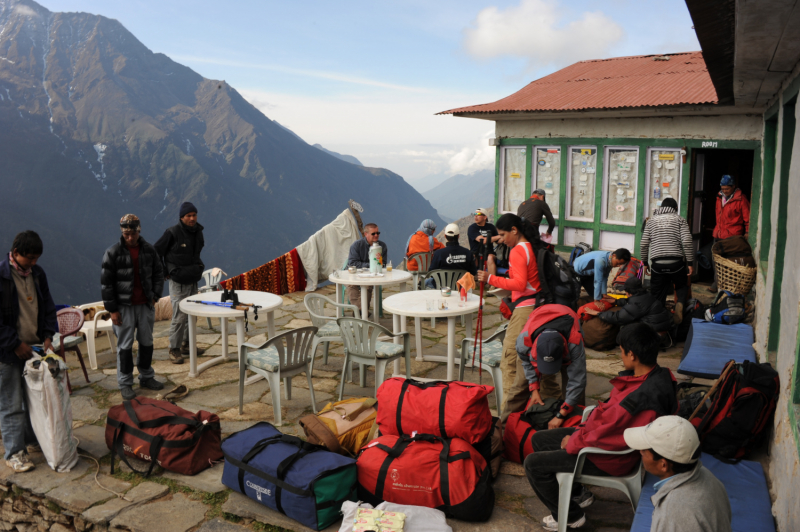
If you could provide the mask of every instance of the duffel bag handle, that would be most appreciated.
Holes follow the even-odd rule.
[[[128,460],[123,447],[123,438],[126,425],[121,423],[120,426],[116,429],[113,440],[111,452],[111,459],[110,474],[114,474],[115,455],[118,455],[123,462],[134,472],[144,476],[149,477],[157,463],[157,459],[163,444],[163,438],[160,436],[155,436],[149,447],[150,465],[146,471],[140,471],[134,467]]]

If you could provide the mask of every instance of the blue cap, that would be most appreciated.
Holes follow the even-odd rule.
[[[535,344],[537,359],[537,365],[538,369],[542,374],[551,375],[558,373],[561,369],[565,347],[565,342],[564,338],[558,331],[551,329],[547,329],[537,336]]]
[[[721,179],[720,186],[734,186],[735,184],[734,179],[729,175],[723,175]]]

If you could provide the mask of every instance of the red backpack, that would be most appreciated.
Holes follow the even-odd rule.
[[[589,321],[595,317],[594,315],[586,313],[586,310],[595,310],[602,312],[608,310],[614,306],[614,303],[604,299],[593,301],[582,306],[578,309],[577,313],[582,323]]]
[[[690,420],[697,428],[700,437],[702,450],[724,460],[740,460],[761,443],[775,411],[780,389],[779,374],[767,363],[752,363],[748,361],[739,364],[732,360],[727,364],[723,373],[727,372],[712,399],[709,407],[701,416]]]
[[[631,259],[627,262],[625,266],[620,269],[617,275],[612,282],[612,286],[615,291],[624,292],[624,286],[626,281],[630,278],[634,277],[642,279],[644,270],[642,262],[638,259],[632,256]]]

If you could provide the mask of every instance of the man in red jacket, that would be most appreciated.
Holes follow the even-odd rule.
[[[723,175],[721,181],[721,190],[717,198],[716,207],[716,224],[713,234],[715,241],[735,236],[743,235],[747,238],[749,231],[750,205],[746,196],[735,186],[735,182],[730,175]]]
[[[670,370],[657,365],[660,342],[658,334],[645,324],[637,323],[625,327],[620,334],[621,352],[620,357],[626,370],[610,381],[613,387],[608,400],[597,405],[585,423],[576,428],[559,428],[537,432],[532,439],[533,453],[526,458],[524,464],[526,475],[534,491],[552,514],[545,517],[542,523],[545,530],[557,530],[559,488],[556,473],[574,471],[579,451],[587,447],[596,447],[611,451],[627,450],[623,435],[626,428],[645,426],[661,415],[672,415],[677,411],[676,382]],[[629,473],[640,460],[640,455],[634,452],[623,455],[589,455],[584,463],[583,472],[590,475],[619,476]],[[576,483],[568,515],[568,527],[575,528],[582,526],[586,520],[582,508],[588,507],[593,501],[592,493]]]

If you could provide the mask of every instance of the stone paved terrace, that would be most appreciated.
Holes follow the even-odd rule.
[[[221,483],[222,463],[191,478],[161,470],[146,480],[125,468],[110,476],[110,456],[104,441],[104,426],[107,408],[121,402],[116,380],[115,362],[105,338],[98,339],[99,370],[89,370],[91,383],[87,385],[74,354],[67,355],[74,392],[72,398],[74,425],[82,453],[100,461],[99,482],[116,492],[124,492],[130,501],[122,500],[96,486],[94,477],[98,467],[93,459],[82,457],[77,467],[65,474],[54,473],[44,462],[42,454],[33,454],[38,467],[30,473],[14,474],[4,464],[0,465],[0,530],[62,532],[66,530],[91,531],[119,530],[184,532],[190,530],[214,531],[261,530],[308,530],[297,523],[224,487]],[[192,380],[188,378],[189,362],[175,366],[168,361],[168,320],[156,323],[154,365],[158,379],[166,384],[165,391],[178,384],[186,384],[191,391],[179,405],[192,411],[203,409],[217,413],[221,419],[223,437],[263,420],[273,422],[273,406],[268,384],[264,380],[245,387],[244,415],[238,415],[238,364],[234,361],[214,366]],[[514,531],[541,530],[539,522],[547,512],[531,490],[520,465],[505,461],[495,485],[497,503],[490,522],[475,524],[449,520],[454,531]],[[623,493],[608,489],[593,488],[597,501],[587,509],[588,523],[582,530],[607,532],[628,530],[634,514]],[[610,389],[608,379],[623,368],[615,352],[587,351],[587,403],[592,404],[607,397]],[[327,366],[322,364],[321,349],[313,372],[313,383],[319,409],[335,397],[343,362],[342,344],[332,344]],[[291,401],[282,395],[283,433],[304,436],[296,420],[312,411],[305,375],[294,377]],[[275,312],[276,327],[283,330],[311,325],[303,302],[304,292],[285,295],[283,307]],[[433,329],[429,320],[423,320],[423,349],[426,354],[446,355],[446,320],[439,319]],[[207,349],[199,363],[221,353],[219,323],[212,319],[213,330],[207,328],[206,319],[198,319],[198,345]],[[416,361],[412,338],[412,376],[444,379],[446,363]],[[488,337],[502,321],[495,298],[488,299],[484,317],[484,338]],[[367,370],[367,389],[346,382],[345,395],[351,397],[374,395],[374,376],[372,368]],[[660,363],[675,371],[680,361],[680,345],[660,355]],[[266,318],[250,323],[249,341],[263,341],[266,336]],[[479,372],[467,368],[464,380],[479,382]],[[234,326],[230,324],[230,353],[236,352]],[[317,292],[333,297],[334,287],[328,285]],[[457,319],[457,339],[459,344],[465,333]],[[387,314],[380,322],[391,329],[391,316]],[[141,395],[154,397],[157,393],[136,388]],[[491,384],[491,377],[484,371],[481,382]],[[494,413],[494,394],[488,397]],[[695,296],[708,293],[697,287]],[[384,298],[397,290],[384,290]],[[352,377],[358,384],[358,369]],[[413,333],[413,322],[409,319],[409,330]]]

